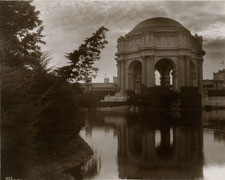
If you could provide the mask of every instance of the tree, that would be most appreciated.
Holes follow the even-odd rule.
[[[98,68],[94,67],[94,63],[100,59],[101,50],[103,49],[108,42],[105,38],[105,34],[108,29],[103,26],[102,27],[98,29],[95,33],[92,34],[92,36],[86,39],[83,44],[80,45],[78,49],[66,54],[66,57],[69,61],[69,65],[60,68],[56,71],[58,75],[59,76],[69,81],[75,81],[86,80],[92,77],[94,77],[97,75],[95,74],[98,70]]]
[[[40,47],[39,45],[44,42],[40,39],[44,36],[41,34],[43,30],[42,22],[38,16],[40,12],[39,11],[35,11],[35,7],[31,3],[30,1],[1,1],[0,4],[0,43],[2,47],[1,51],[2,61],[3,65],[15,66],[32,65],[36,63],[38,58],[40,58],[41,54]]]

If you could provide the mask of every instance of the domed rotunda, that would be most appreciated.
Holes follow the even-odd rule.
[[[118,39],[117,51],[116,55],[117,67],[118,73],[117,71],[118,78],[117,85],[121,92],[125,92],[127,90],[131,90],[140,93],[141,86],[148,87],[155,87],[157,83],[157,73],[159,77],[159,85],[162,86],[169,87],[176,91],[180,91],[180,87],[198,87],[200,92],[202,87],[202,69],[203,57],[205,53],[202,48],[202,37],[197,35],[193,36],[188,29],[187,29],[181,24],[175,20],[163,17],[157,17],[145,20],[136,25],[128,34]]]

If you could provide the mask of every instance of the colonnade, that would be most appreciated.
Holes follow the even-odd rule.
[[[197,60],[192,59],[190,56],[179,55],[181,56],[174,57],[170,59],[170,57],[166,58],[160,58],[153,56],[145,56],[137,59],[127,60],[124,59],[117,61],[118,79],[118,87],[121,92],[125,92],[127,90],[134,90],[140,91],[140,86],[151,87],[155,87],[156,80],[155,79],[155,72],[157,69],[160,73],[161,77],[161,86],[170,86],[170,72],[172,76],[172,88],[176,91],[180,91],[181,86],[198,87],[200,91],[202,88],[202,65],[203,59]],[[136,62],[141,64],[141,74],[135,74],[130,68],[131,64]],[[163,66],[164,70],[158,70],[156,64],[163,60],[168,63]],[[168,64],[171,64],[171,68],[168,67]]]

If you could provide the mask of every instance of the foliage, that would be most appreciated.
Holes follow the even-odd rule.
[[[134,96],[135,94],[136,93],[132,90],[127,90],[124,92],[128,95],[126,96]]]
[[[1,141],[2,143],[1,149],[2,153],[2,177],[11,176],[20,178],[22,174],[16,174],[17,169],[23,173],[23,167],[18,164],[27,162],[23,158],[28,156],[33,157],[38,157],[33,154],[35,154],[51,152],[53,156],[44,156],[42,157],[57,158],[56,153],[63,155],[64,150],[70,145],[75,143],[74,140],[77,136],[83,124],[83,106],[85,106],[85,101],[82,90],[78,84],[69,84],[65,79],[79,79],[90,76],[92,72],[96,70],[93,66],[94,62],[100,58],[100,51],[107,42],[105,39],[105,34],[106,28],[102,27],[82,44],[79,49],[67,55],[71,62],[70,66],[66,66],[60,69],[57,77],[48,67],[49,55],[41,53],[40,43],[45,43],[41,40],[42,36],[41,33],[43,29],[42,22],[38,17],[39,13],[29,1],[16,1],[14,2],[6,1],[0,3],[0,23],[1,32],[0,36],[1,54],[2,83],[1,87],[2,113],[1,117],[2,137]],[[61,73],[63,69],[69,68],[73,71],[78,71],[78,75],[74,72],[73,75]],[[67,78],[62,79],[60,75]],[[13,163],[10,159],[14,159]]]
[[[180,93],[176,92],[175,92],[167,87],[152,87],[150,88],[146,88],[145,91],[142,92],[143,102],[143,104],[144,108],[161,109],[170,109],[171,105],[176,101],[180,99]]]
[[[33,139],[36,133],[35,129],[33,125],[35,115],[33,103],[30,99],[31,95],[28,93],[30,85],[30,82],[32,82],[31,73],[29,70],[25,69],[21,70],[21,68],[11,67],[6,67],[2,66],[1,89],[1,127],[2,132],[1,135],[1,155],[2,168],[1,166],[2,177],[12,174],[15,175],[14,172],[18,175],[17,173],[20,172],[27,160],[33,158],[35,153],[34,148]],[[18,169],[16,163],[23,162]],[[13,159],[13,162],[10,160]]]
[[[31,67],[35,64],[40,64],[38,60],[41,55],[39,43],[44,43],[41,39],[41,33],[43,29],[41,22],[38,17],[39,12],[34,10],[36,9],[31,4],[31,2],[25,1],[12,2],[8,1],[0,1],[0,46],[1,72],[1,128],[2,132],[1,136],[2,168],[2,177],[12,175],[20,176],[27,161],[29,159],[33,158],[35,153],[33,139],[36,134],[36,130],[34,126],[35,118],[35,102],[32,94],[30,90],[34,81],[34,72],[27,66]],[[10,163],[12,158],[14,163]],[[19,167],[15,164],[20,163]]]
[[[58,80],[42,94],[38,102],[37,114],[36,115],[39,119],[36,124],[37,132],[36,141],[39,142],[39,148],[38,152],[44,157],[48,159],[56,159],[62,157],[67,149],[68,145],[73,142],[80,130],[83,125],[83,111],[80,105],[82,100],[82,94],[79,94],[79,86],[77,90],[69,84],[60,80]]]
[[[87,80],[91,78],[91,77],[95,77],[95,73],[99,70],[97,68],[93,66],[95,62],[99,60],[100,58],[101,50],[106,46],[104,45],[108,43],[105,38],[105,34],[108,29],[103,26],[102,27],[98,29],[95,33],[92,34],[92,36],[86,39],[83,44],[80,45],[78,49],[66,54],[66,57],[69,61],[69,65],[60,68],[56,71],[58,75],[59,76],[69,81],[74,81]]]
[[[81,103],[82,107],[87,108],[89,111],[91,108],[95,108],[97,107],[97,103],[99,103],[99,100],[95,93],[91,92],[85,92],[83,95],[83,99]]]
[[[142,96],[138,94],[137,95],[134,91],[130,90],[127,90],[126,92],[129,97],[127,101],[128,104],[130,105],[137,106],[141,106],[142,104]]]
[[[34,62],[42,55],[39,45],[44,43],[41,38],[43,37],[42,33],[43,29],[42,22],[38,16],[40,12],[39,11],[35,11],[35,7],[31,3],[30,1],[0,1],[0,22],[1,34],[0,34],[1,54],[3,61],[3,65],[15,66],[19,66],[28,65],[33,66],[33,62]]]

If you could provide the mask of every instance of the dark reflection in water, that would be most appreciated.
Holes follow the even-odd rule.
[[[225,133],[221,133],[221,132],[225,132],[225,111],[221,110],[215,110],[217,111],[203,112],[204,125],[203,123],[203,126],[207,129],[211,129],[215,130],[214,132],[214,136],[216,140],[220,141],[224,141],[225,143]]]
[[[148,178],[159,179],[163,179],[167,178],[172,179],[193,179],[202,177],[202,167],[203,163],[202,146],[202,131],[199,117],[199,113],[195,113],[195,114],[187,125],[185,121],[177,122],[173,122],[173,120],[169,113],[164,112],[163,114],[157,113],[153,113],[143,116],[137,115],[136,117],[133,115],[127,117],[127,121],[117,126],[118,132],[118,161],[119,177],[122,178],[134,179],[139,178],[144,179]]]
[[[101,159],[101,168],[98,172],[92,179],[110,179],[114,178],[119,179],[210,179],[212,173],[214,178],[218,179],[222,179],[221,173],[225,168],[225,158],[223,158],[225,150],[225,145],[212,140],[212,136],[211,132],[202,128],[210,121],[213,125],[214,139],[220,137],[221,141],[225,140],[223,131],[217,131],[218,123],[210,118],[207,120],[203,111],[203,123],[202,120],[202,111],[180,112],[174,118],[174,112],[153,112],[144,115],[138,114],[134,115],[116,114],[91,114],[87,120],[85,128],[81,133],[82,137],[100,154]],[[220,161],[215,158],[210,156],[214,152],[219,152],[216,156],[220,158]],[[224,121],[221,120],[219,129],[224,130]],[[87,167],[84,163],[83,167]],[[203,147],[203,141],[205,144]]]
[[[18,126],[5,128],[2,134],[2,169],[2,177],[11,176],[25,180],[42,180],[49,179],[70,180],[75,179],[79,180],[94,179],[180,179],[223,180],[225,176],[225,111],[220,111],[202,112],[196,111],[177,113],[179,112],[150,112],[147,114],[130,114],[117,113],[105,114],[96,112],[87,114],[87,118],[83,129],[80,134],[91,147],[94,152],[94,154],[90,160],[83,164],[78,166],[74,161],[79,157],[85,157],[87,154],[79,148],[85,146],[84,142],[76,134],[76,129],[69,123],[61,129],[61,124],[57,126],[59,128],[55,134],[50,131],[46,131],[36,143],[31,143],[33,138],[28,135],[30,129],[22,128]],[[52,129],[56,129],[56,124],[53,125]],[[19,129],[25,129],[21,133]]]
[[[91,157],[92,153],[90,148],[78,134],[78,126],[73,126],[77,119],[65,120],[62,123],[59,118],[58,121],[44,121],[47,119],[43,119],[41,124],[34,124],[37,126],[31,126],[30,124],[22,122],[10,126],[6,125],[2,128],[1,139],[1,178],[6,180],[8,176],[14,179],[33,180],[53,180],[57,179],[62,180],[66,180],[71,178],[63,173],[64,170],[75,166],[80,162],[87,161]],[[31,132],[35,131],[37,136],[32,136]],[[83,116],[78,116],[77,114],[76,118],[83,118]]]
[[[167,122],[163,123],[162,121],[166,121],[169,119],[161,119],[161,114],[157,118],[153,118],[155,122],[151,123],[152,116],[143,117],[143,121],[137,120],[133,120],[128,117],[127,124],[122,124],[118,129],[118,154],[119,176],[121,178],[135,179],[138,178],[144,179],[148,178],[159,179],[163,179],[167,178],[172,179],[194,179],[202,177],[203,156],[202,151],[202,131],[200,123],[194,127],[192,123],[198,124],[196,122],[192,122],[189,124],[168,124]],[[194,120],[198,121],[200,120],[193,117],[192,121]]]

